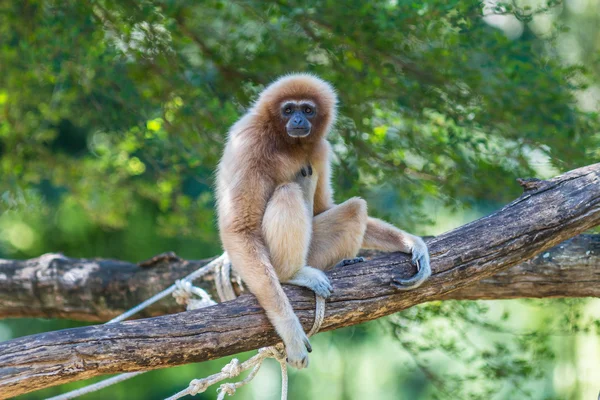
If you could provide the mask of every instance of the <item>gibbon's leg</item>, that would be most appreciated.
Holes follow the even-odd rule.
[[[415,288],[419,286],[431,276],[431,270],[429,256],[429,252],[426,244],[420,237],[409,234],[384,221],[375,218],[369,217],[367,223],[367,227],[361,248],[373,249],[391,252],[396,251],[412,254],[412,263],[417,266],[419,272],[409,279],[394,279],[393,283],[398,289],[407,290]]]
[[[273,266],[281,282],[292,284],[309,288],[318,295],[327,298],[331,293],[331,284],[323,272],[305,265],[311,237],[312,207],[306,202],[305,189],[310,190],[310,183],[308,175],[302,181],[303,187],[294,182],[278,186],[267,205],[263,219],[262,228],[263,233]]]
[[[420,286],[431,274],[431,270],[427,246],[421,238],[403,231],[384,221],[367,216],[365,200],[353,198],[318,215],[313,218],[313,235],[308,256],[308,264],[325,271],[333,266],[345,266],[361,262],[362,258],[354,258],[361,248],[374,249],[391,252],[396,251],[412,254],[412,261],[418,268],[418,273],[408,279],[394,278],[393,283],[398,289],[407,290]]]
[[[360,250],[367,224],[367,204],[362,198],[352,198],[342,203],[336,205],[313,218],[313,233],[308,256],[308,264],[321,270],[326,270],[337,265],[349,265],[363,260],[359,258],[354,258]]]
[[[262,222],[262,231],[270,256],[272,264],[281,282],[287,281],[306,265],[307,252],[310,241],[311,223],[301,188],[298,184],[293,182],[280,185],[275,190],[266,207]]]

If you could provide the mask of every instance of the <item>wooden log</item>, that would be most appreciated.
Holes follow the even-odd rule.
[[[529,298],[600,297],[600,235],[579,235],[541,253],[532,259],[508,269],[440,297],[440,299],[472,300]]]
[[[548,181],[540,181],[519,198],[495,213],[430,240],[433,271],[432,279],[414,291],[398,291],[393,284],[394,279],[410,277],[415,272],[405,255],[398,253],[389,254],[364,263],[328,272],[334,288],[334,294],[327,302],[325,317],[321,330],[326,331],[375,319],[433,299],[439,299],[474,282],[494,275],[593,227],[600,224],[600,163],[572,171]],[[171,315],[108,325],[70,329],[18,338],[0,344],[0,397],[10,397],[55,385],[109,373],[154,369],[217,358],[276,343],[279,339],[253,296],[246,294],[235,300],[204,309]],[[286,291],[305,329],[309,329],[313,322],[315,301],[313,294],[303,288],[285,287]]]

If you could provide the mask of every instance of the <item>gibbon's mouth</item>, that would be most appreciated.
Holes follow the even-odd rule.
[[[311,129],[309,128],[292,128],[286,130],[288,135],[295,138],[301,138],[306,137],[311,134]]]

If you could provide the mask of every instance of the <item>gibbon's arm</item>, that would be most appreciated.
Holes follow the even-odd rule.
[[[231,198],[220,200],[229,202],[221,206],[222,220],[220,225],[222,241],[234,267],[250,291],[254,295],[265,310],[268,317],[286,346],[289,364],[297,368],[306,367],[308,362],[306,351],[310,349],[310,343],[287,297],[282,288],[271,261],[261,230],[262,219],[268,200],[274,189],[274,184],[266,181],[265,177],[248,171],[239,173],[235,180],[244,183],[230,189]]]

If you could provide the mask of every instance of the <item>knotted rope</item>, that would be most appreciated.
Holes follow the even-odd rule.
[[[240,365],[238,358],[233,358],[230,362],[224,366],[220,372],[202,379],[196,379],[192,380],[187,388],[166,399],[167,400],[176,400],[187,395],[194,395],[206,391],[208,387],[224,380],[236,377],[242,372],[251,369],[251,371],[246,378],[238,382],[221,384],[218,390],[218,395],[217,400],[223,400],[226,395],[233,396],[237,389],[249,383],[256,375],[266,358],[273,358],[280,364],[282,380],[282,388],[281,399],[286,400],[288,391],[287,357],[285,349],[282,343],[259,349],[257,354]],[[229,298],[222,299],[226,296],[236,297],[230,279],[231,264],[228,262],[223,264],[219,267],[220,271],[216,271],[215,276],[221,276],[215,280],[217,291],[222,301],[233,299]],[[312,327],[307,336],[311,336],[318,332],[324,319],[325,309],[325,299],[315,294],[316,304],[315,319]],[[188,310],[190,306],[188,302]]]
[[[215,282],[217,292],[221,302],[235,299],[236,295],[231,282],[231,264],[226,252],[206,265],[193,272],[169,287],[129,310],[106,323],[107,324],[120,322],[126,319],[169,295],[173,295],[178,304],[186,305],[187,310],[202,308],[216,304],[205,290],[193,285],[192,281],[201,277],[214,270]],[[282,390],[281,399],[286,400],[288,391],[287,358],[283,343],[279,344],[259,349],[257,354],[241,364],[238,359],[234,358],[217,373],[205,378],[192,380],[187,388],[165,400],[175,400],[187,395],[194,395],[206,391],[208,387],[224,380],[234,378],[248,369],[252,369],[246,378],[238,382],[220,384],[217,400],[223,400],[226,395],[233,396],[237,389],[247,384],[256,376],[265,358],[273,358],[280,364],[282,377]],[[46,399],[48,400],[63,400],[72,399],[104,388],[141,374],[145,371],[120,374],[97,383],[57,396]],[[307,336],[311,336],[318,332],[324,319],[325,307],[325,299],[315,294],[316,302],[315,319],[312,327]]]

